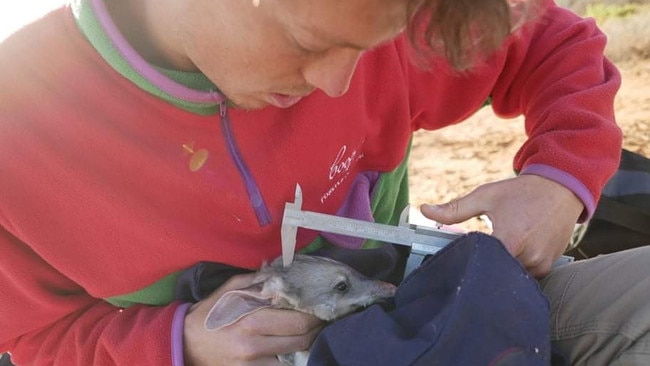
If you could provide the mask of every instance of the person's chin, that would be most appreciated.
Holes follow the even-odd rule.
[[[241,100],[233,99],[229,99],[229,104],[235,108],[250,111],[259,110],[269,106],[270,104],[266,101],[262,99],[254,98],[249,98]]]

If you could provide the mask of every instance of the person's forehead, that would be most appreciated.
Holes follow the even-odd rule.
[[[269,1],[277,1],[284,20],[293,26],[297,26],[312,31],[315,35],[347,41],[352,44],[367,48],[394,36],[406,25],[406,12],[408,1],[402,0],[265,0]]]

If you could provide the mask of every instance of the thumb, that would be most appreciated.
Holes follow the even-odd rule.
[[[485,208],[483,205],[484,200],[481,199],[479,190],[475,190],[466,195],[443,204],[433,205],[425,204],[420,207],[421,214],[430,219],[446,225],[456,224],[470,219],[485,213]]]

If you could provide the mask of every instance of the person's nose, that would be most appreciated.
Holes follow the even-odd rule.
[[[310,62],[304,70],[304,79],[311,85],[321,90],[331,97],[337,97],[341,96],[347,92],[353,75],[361,55],[363,51],[349,48],[340,48],[336,49],[332,49],[320,57]]]

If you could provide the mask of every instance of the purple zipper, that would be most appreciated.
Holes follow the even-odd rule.
[[[168,78],[153,67],[137,53],[123,36],[111,18],[103,0],[90,0],[91,7],[105,33],[111,40],[114,47],[138,74],[167,94],[189,101],[201,103],[217,102],[220,107],[221,124],[231,158],[237,167],[244,181],[249,199],[258,219],[259,225],[264,226],[270,224],[272,219],[258,186],[253,176],[243,160],[235,141],[230,125],[230,121],[226,105],[226,98],[221,93],[214,91],[204,92],[191,89]]]
[[[257,184],[252,174],[242,158],[234,137],[232,130],[228,111],[225,98],[222,99],[219,103],[222,131],[225,138],[230,155],[244,181],[250,202],[256,214],[258,221],[261,226],[265,226],[271,223],[271,216]]]

